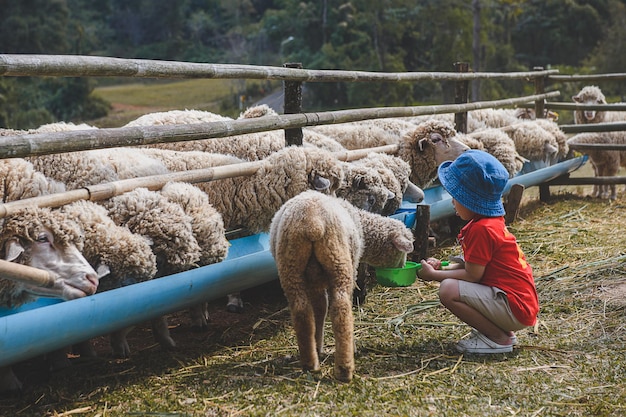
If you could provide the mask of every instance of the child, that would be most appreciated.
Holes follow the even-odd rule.
[[[504,219],[505,212],[502,203],[502,192],[508,181],[508,172],[496,158],[484,151],[468,150],[453,161],[446,161],[438,168],[438,176],[443,186],[453,198],[452,203],[458,216],[468,222],[461,230],[458,237],[463,253],[464,262],[455,269],[440,270],[441,262],[433,257],[423,261],[418,276],[425,281],[440,281],[439,296],[442,304],[461,320],[473,328],[471,336],[456,343],[456,347],[459,352],[481,354],[510,352],[517,341],[513,331],[534,325],[539,308],[537,295],[531,268],[512,234],[507,230]]]

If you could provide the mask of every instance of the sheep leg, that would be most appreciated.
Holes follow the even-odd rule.
[[[209,319],[208,314],[208,303],[204,302],[193,306],[189,308],[189,312],[191,321],[192,330],[197,331],[202,331],[208,329],[208,323]]]
[[[2,366],[0,369],[0,393],[5,394],[15,394],[21,392],[22,388],[22,384],[16,376],[10,366]]]
[[[126,358],[130,357],[130,350],[127,339],[127,336],[134,327],[135,326],[130,326],[111,333],[110,336],[110,344],[112,349],[112,353],[114,357],[119,358]]]
[[[240,292],[235,292],[237,293],[232,293],[227,295],[228,299],[226,309],[228,312],[235,313],[242,313],[243,311],[243,303]]]
[[[73,345],[73,351],[77,354],[84,358],[93,358],[97,357],[97,353],[90,339]]]
[[[64,369],[72,365],[67,355],[69,349],[66,347],[49,352],[46,356],[46,360],[47,360],[50,371],[56,371]]]
[[[349,286],[348,291],[344,288],[336,288],[331,290],[330,309],[330,313],[336,348],[335,347],[334,375],[337,380],[345,382],[351,381],[355,369],[354,358],[354,322],[352,310],[352,301],[350,297],[350,290],[353,288]]]
[[[313,311],[315,327],[315,338],[316,352],[320,358],[323,354],[324,325],[327,314],[329,301],[328,300],[327,290],[322,289],[309,289],[309,297]]]
[[[162,316],[158,318],[151,321],[151,325],[154,338],[160,344],[162,348],[167,349],[171,349],[176,347],[176,343],[170,336],[168,321],[166,316]]]

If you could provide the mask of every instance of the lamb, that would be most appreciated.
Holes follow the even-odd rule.
[[[0,306],[12,308],[33,300],[38,296],[56,297],[68,300],[84,297],[95,293],[98,286],[98,274],[79,251],[84,243],[79,226],[72,218],[51,209],[30,207],[21,210],[13,215],[3,219],[3,226],[0,232],[0,247],[5,255],[5,260],[46,270],[58,276],[52,288],[47,288],[0,278]],[[21,391],[22,385],[9,366],[1,366],[0,371],[0,393]]]
[[[595,150],[586,152],[593,167],[595,176],[613,176],[618,172],[621,166],[626,166],[626,151],[608,151]],[[576,110],[574,114],[575,124],[582,124],[626,121],[626,112],[586,110]],[[626,133],[619,131],[614,132],[582,133],[570,138],[567,142],[571,145],[587,143],[626,143]],[[572,99],[577,103],[590,105],[607,104],[606,98],[598,86],[585,86]],[[616,184],[602,184],[593,186],[592,194],[594,197],[616,199]]]
[[[335,353],[334,376],[338,381],[348,382],[352,380],[355,368],[354,359],[354,324],[352,312],[352,294],[359,262],[382,267],[399,267],[405,264],[407,254],[413,250],[413,234],[398,220],[360,210],[344,200],[308,190],[287,201],[274,216],[270,228],[270,250],[276,262],[280,282],[287,298],[300,354],[300,362],[304,371],[320,372],[319,356],[323,353],[324,322],[326,315],[330,313],[336,348]]]

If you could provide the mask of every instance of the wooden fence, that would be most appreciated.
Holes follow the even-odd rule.
[[[297,143],[301,127],[381,118],[454,113],[457,130],[464,131],[468,110],[516,106],[532,106],[540,116],[545,108],[583,109],[582,105],[549,102],[561,94],[557,91],[545,92],[545,86],[551,82],[621,80],[626,78],[626,74],[608,74],[600,76],[560,76],[556,70],[543,70],[509,73],[469,73],[467,65],[456,65],[460,72],[429,72],[379,73],[356,71],[307,70],[295,65],[280,67],[194,63],[84,56],[36,55],[0,55],[0,76],[13,77],[33,76],[42,77],[129,77],[177,79],[191,78],[246,79],[281,80],[285,83],[285,112],[289,114],[253,119],[227,121],[190,125],[120,128],[0,137],[0,158],[13,158],[83,150],[222,137],[255,132],[284,129],[288,143]],[[72,305],[60,306],[55,310],[63,315],[28,312],[2,318],[7,343],[12,342],[0,359],[1,366],[57,346],[72,343],[139,321],[148,319],[147,312],[156,315],[167,314],[166,306],[173,311],[195,304],[199,300],[176,295],[181,283],[164,277],[157,283],[138,284],[143,292],[147,286],[155,294],[170,294],[168,301],[159,303],[160,308],[145,308],[134,301],[151,297],[138,297],[129,286],[124,291],[134,302],[122,302],[119,295],[97,294],[88,300],[75,300]],[[385,107],[310,113],[302,112],[299,94],[303,82],[417,82],[426,81],[454,81],[456,85],[455,103],[436,106]],[[251,175],[259,166],[251,162],[234,166],[221,167],[101,184],[60,195],[49,195],[0,205],[0,217],[6,216],[22,205],[36,201],[40,206],[56,207],[78,199],[99,200],[139,187],[158,189],[171,180],[194,182],[207,181],[238,175]],[[535,94],[523,97],[469,103],[467,94],[469,81],[480,79],[514,79],[535,84]],[[233,274],[232,265],[213,265],[223,276],[218,285],[204,277],[193,277],[194,288],[205,288],[207,293],[224,294],[257,284],[261,278],[250,281],[250,276],[260,276],[258,261],[260,257],[269,265],[268,254],[260,254],[248,268],[254,268],[256,274],[241,274],[247,282],[235,283],[227,274]],[[67,319],[78,324],[99,320],[98,326],[79,326],[71,336],[54,331],[56,320]],[[360,157],[361,150],[337,155],[345,161]],[[623,124],[608,126],[586,126],[585,129],[624,129]],[[612,105],[593,108],[605,110],[622,109]],[[103,311],[120,313],[114,317],[104,316]],[[395,153],[395,145],[379,151]],[[579,127],[563,127],[569,134]],[[31,272],[11,271],[22,277]],[[37,335],[37,342],[30,342],[29,335]],[[171,289],[163,292],[162,285],[171,285]],[[113,308],[109,307],[114,302],[120,302]],[[84,301],[91,301],[87,309]],[[38,325],[37,331],[32,330],[33,325]],[[177,303],[170,303],[175,296]]]

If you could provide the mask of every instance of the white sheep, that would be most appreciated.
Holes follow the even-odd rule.
[[[619,171],[620,167],[626,167],[626,151],[612,150],[584,150],[583,152],[587,154],[591,163],[596,177],[615,176]],[[626,132],[583,132],[575,135],[568,139],[567,143],[573,147],[578,144],[626,144]],[[615,184],[600,184],[593,186],[592,193],[594,197],[613,200],[617,198],[617,193]]]
[[[81,253],[84,240],[79,226],[72,218],[62,213],[46,208],[37,208],[29,207],[3,219],[2,229],[0,233],[0,248],[4,254],[4,260],[14,262],[48,271],[58,276],[51,288],[13,281],[5,278],[0,278],[0,306],[12,308],[33,300],[39,296],[53,297],[69,300],[83,297],[95,293],[98,286],[98,274]],[[9,366],[1,366],[0,371],[0,392],[12,392],[21,390],[22,385]]]
[[[270,229],[270,249],[275,260],[281,285],[288,301],[299,350],[301,365],[304,371],[318,372],[320,368],[319,357],[323,352],[324,323],[327,313],[330,313],[335,341],[334,377],[341,381],[348,382],[352,379],[354,371],[354,323],[352,311],[352,299],[358,263],[362,262],[381,267],[399,267],[405,264],[407,254],[413,250],[413,234],[401,221],[360,210],[344,200],[308,190],[287,201],[274,216]]]
[[[525,159],[517,151],[514,141],[504,132],[500,129],[494,128],[483,128],[464,135],[460,133],[455,137],[473,149],[483,150],[491,154],[502,163],[509,173],[510,179],[522,170]]]
[[[358,149],[375,147],[384,145],[397,144],[399,148],[396,155],[408,163],[411,168],[410,181],[422,189],[431,184],[436,177],[438,165],[447,160],[452,160],[469,148],[464,144],[455,139],[456,132],[451,123],[433,118],[422,122],[404,133],[401,137],[372,123],[361,124],[357,122],[338,125],[332,125],[333,129],[320,130],[339,142],[347,149]]]
[[[589,151],[585,150],[593,167],[595,176],[612,176],[616,175],[621,166],[626,166],[626,152],[605,150],[597,150]],[[576,110],[574,114],[575,124],[582,124],[626,121],[626,112],[616,111]],[[622,131],[611,132],[583,133],[571,137],[567,142],[571,145],[589,143],[621,144],[626,143],[626,133]],[[590,105],[607,104],[606,98],[598,86],[584,86],[581,91],[572,97],[573,101],[577,103]],[[616,184],[593,185],[592,195],[596,197],[614,199],[616,198]]]
[[[400,206],[403,198],[410,202],[418,203],[424,200],[424,193],[422,189],[418,187],[409,180],[411,172],[411,167],[407,162],[396,156],[383,153],[379,153],[371,152],[365,157],[353,162],[355,164],[364,166],[370,169],[376,170],[381,176],[386,187],[393,193],[395,197],[389,200],[383,209],[379,214],[386,215],[390,215],[395,213]]]

